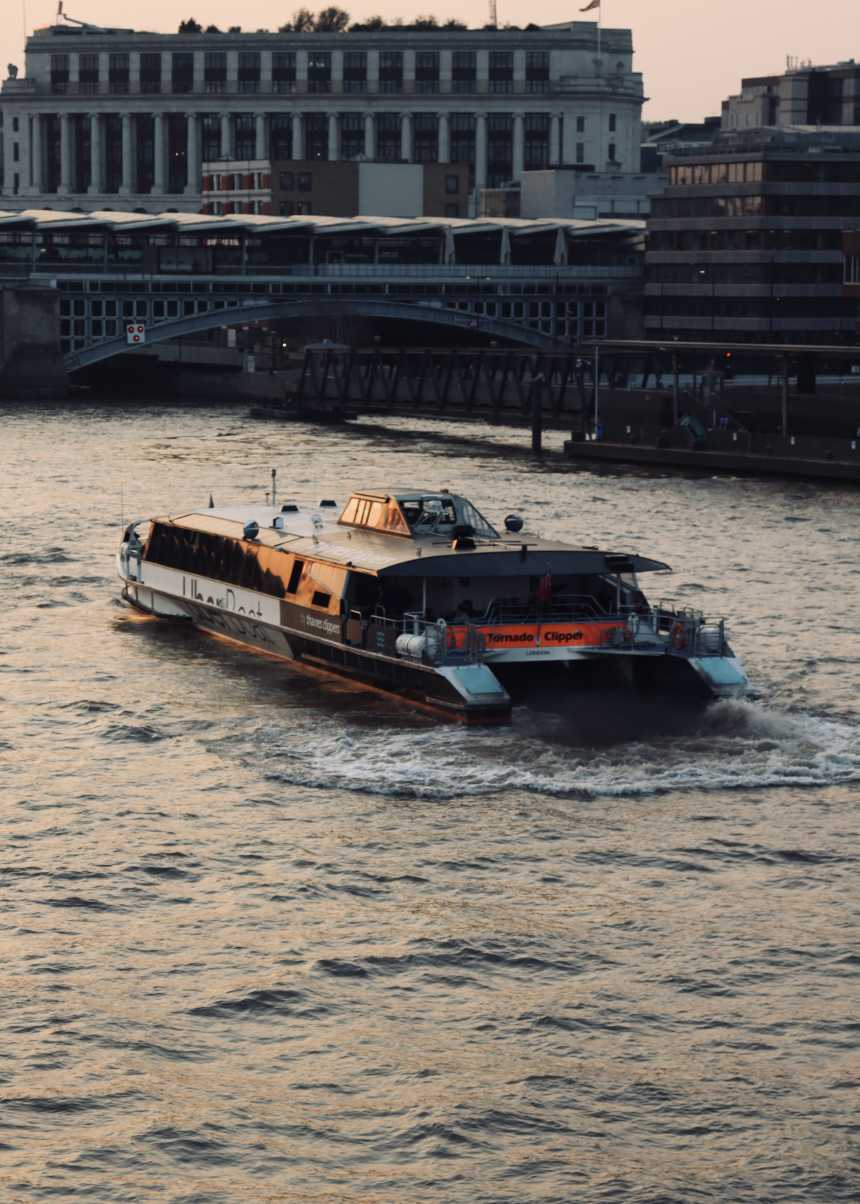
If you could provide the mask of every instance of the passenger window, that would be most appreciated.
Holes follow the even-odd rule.
[[[312,604],[316,606],[327,608],[329,606],[331,594],[320,591],[314,591],[312,598]]]
[[[302,572],[305,562],[297,558],[294,562],[292,570],[286,590],[287,593],[294,594],[297,592],[301,578]]]

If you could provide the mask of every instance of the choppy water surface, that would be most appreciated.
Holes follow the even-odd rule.
[[[2,411],[0,733],[3,854],[0,870],[0,1198],[4,1200],[339,1201],[839,1201],[859,1198],[860,1008],[858,936],[860,501],[857,494],[802,484],[592,474],[501,452],[499,434],[478,447],[405,434],[259,426],[230,411]],[[758,697],[693,714],[611,698],[571,699],[566,710],[518,710],[512,728],[487,732],[448,727],[375,696],[132,614],[118,603],[112,560],[121,518],[216,500],[261,498],[273,464],[300,498],[342,497],[351,484],[443,484],[469,494],[495,519],[515,507],[545,534],[648,552],[677,566],[659,590],[732,617],[733,639],[751,671]]]

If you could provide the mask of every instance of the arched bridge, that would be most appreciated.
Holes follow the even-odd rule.
[[[479,271],[456,265],[295,265],[267,275],[208,275],[60,269],[37,271],[30,278],[36,280],[49,274],[60,293],[61,344],[67,370],[71,372],[128,350],[126,325],[145,324],[147,344],[227,326],[277,320],[356,317],[419,322],[466,331],[535,350],[562,350],[582,340],[605,334],[610,290],[624,284],[625,268],[560,266],[554,268],[501,265]]]
[[[120,300],[106,301],[103,293],[87,291],[74,297],[63,296],[61,321],[72,323],[72,329],[85,329],[80,350],[65,351],[65,366],[69,373],[130,350],[125,331],[127,323],[145,323],[147,345],[226,326],[289,319],[362,317],[426,323],[496,338],[539,350],[558,350],[566,341],[524,322],[489,315],[479,301],[450,307],[436,297],[418,297],[412,301],[376,295],[321,295],[317,293],[282,300],[247,295],[213,300],[197,295],[190,301],[186,294],[175,304],[129,289]],[[113,315],[122,306],[122,317]]]

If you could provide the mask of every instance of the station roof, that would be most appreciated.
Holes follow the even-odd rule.
[[[247,214],[214,215],[177,212],[147,213],[107,210],[76,212],[48,209],[29,209],[18,211],[0,211],[0,228],[16,227],[40,232],[105,231],[124,233],[151,231],[222,236],[300,233],[318,235],[341,234],[396,236],[450,231],[452,236],[492,234],[506,231],[511,237],[562,232],[572,239],[619,235],[638,236],[644,233],[645,221],[631,219],[597,219],[452,218],[434,217],[402,218],[361,214],[350,218],[319,215],[274,216]]]

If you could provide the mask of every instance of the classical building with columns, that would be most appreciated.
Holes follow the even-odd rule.
[[[204,160],[369,160],[468,164],[473,193],[518,179],[523,171],[565,165],[623,172],[639,171],[642,78],[633,71],[631,30],[603,28],[598,45],[597,25],[589,21],[525,30],[453,30],[322,33],[157,33],[57,25],[38,30],[26,42],[26,74],[5,80],[0,97],[3,132],[3,207],[198,211],[201,201],[201,165]]]

